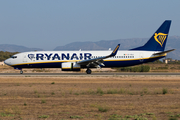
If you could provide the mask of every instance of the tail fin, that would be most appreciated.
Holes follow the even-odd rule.
[[[171,20],[166,20],[152,36],[144,46],[138,47],[130,50],[139,50],[154,51],[164,51],[168,35],[171,23]]]

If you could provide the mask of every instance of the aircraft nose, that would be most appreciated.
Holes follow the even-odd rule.
[[[5,64],[7,65],[7,60],[5,60],[4,63]]]
[[[10,65],[10,61],[8,59],[3,62],[7,65]]]

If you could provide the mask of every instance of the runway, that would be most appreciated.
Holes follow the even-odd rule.
[[[149,73],[140,73],[124,72],[101,72],[89,74],[76,72],[72,72],[74,73],[22,73],[24,74],[16,73],[0,73],[0,77],[4,77],[2,76],[8,77],[19,76],[23,77],[38,76],[36,77],[40,76],[38,77],[46,76],[44,77],[51,76],[55,76],[53,77],[57,76],[70,77],[87,76],[91,77],[92,76],[179,76],[180,78],[180,73],[167,73],[169,72],[165,73],[167,72]]]

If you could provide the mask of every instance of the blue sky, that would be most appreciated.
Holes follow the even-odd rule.
[[[0,44],[11,44],[22,45],[28,47],[33,47],[42,48],[45,50],[53,50],[55,47],[67,44],[72,42],[83,41],[88,41],[111,40],[129,38],[149,38],[162,23],[166,20],[172,20],[172,23],[169,35],[171,36],[176,35],[180,36],[180,0],[113,0],[28,0],[0,0]]]

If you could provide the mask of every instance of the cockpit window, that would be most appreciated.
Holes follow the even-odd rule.
[[[13,56],[10,58],[14,58],[13,59],[17,58],[17,56]]]

